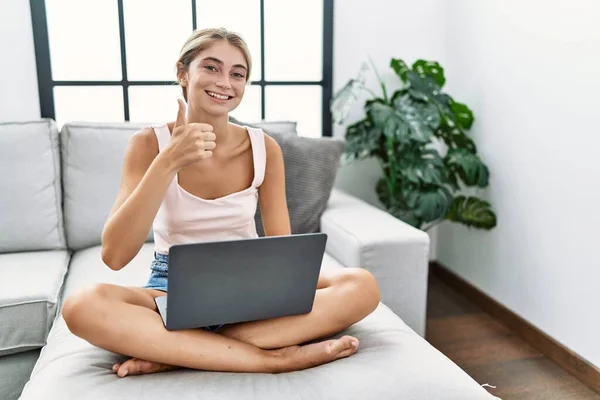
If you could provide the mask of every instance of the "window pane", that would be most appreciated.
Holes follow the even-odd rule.
[[[127,71],[129,80],[157,80],[176,81],[176,64],[181,47],[192,32],[192,25],[191,2],[187,0],[172,0],[168,1],[150,0],[124,0],[124,14],[125,36],[127,56]]]
[[[265,0],[265,72],[267,80],[287,80],[318,81],[322,80],[323,44],[323,0],[306,0],[293,2],[277,0]]]
[[[168,86],[129,86],[130,120],[135,122],[152,123],[162,123],[176,119],[178,108],[177,98],[183,98],[180,86],[176,85]]]
[[[56,118],[57,124],[61,127],[65,122],[80,121],[103,122],[120,122],[124,121],[123,92],[121,86],[90,86],[62,87],[54,87],[54,95]]]
[[[92,1],[70,0],[46,0],[46,6],[52,75],[54,80],[122,80],[117,2],[98,0]]]
[[[297,121],[298,136],[315,137],[322,137],[322,86],[267,86],[265,94],[266,110],[265,120],[280,120]]]
[[[239,106],[230,113],[230,115],[242,122],[247,123],[255,122],[261,120],[261,91],[260,86],[254,85],[248,85],[243,98]]]
[[[260,63],[261,59],[260,36],[260,0],[237,0],[219,1],[197,0],[197,24],[198,28],[202,28],[223,27],[230,31],[240,34],[247,43],[251,53],[252,61],[252,65],[251,80],[261,80],[261,67]]]

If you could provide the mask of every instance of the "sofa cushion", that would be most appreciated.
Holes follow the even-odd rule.
[[[148,400],[169,398],[196,399],[287,399],[342,399],[346,400],[371,398],[380,400],[393,399],[419,400],[426,399],[491,399],[490,395],[458,367],[408,327],[384,305],[380,305],[374,313],[345,332],[361,339],[359,351],[352,357],[303,371],[273,375],[269,374],[227,373],[187,370],[180,370],[144,376],[119,378],[109,370],[114,363],[124,361],[126,357],[98,348],[70,333],[62,317],[58,317],[29,381],[20,399],[25,400],[42,398],[50,400],[126,398],[138,398],[142,396]],[[65,296],[86,285],[99,281],[127,285],[142,285],[147,278],[152,257],[152,246],[146,243],[140,252],[129,265],[119,272],[112,271],[101,264],[99,247],[90,248],[75,254],[65,288]],[[340,267],[339,263],[327,256],[325,269]]]
[[[153,259],[154,243],[145,243],[136,256],[132,259],[128,265],[119,271],[112,270],[103,263],[101,257],[101,246],[93,246],[77,252],[73,254],[69,268],[69,273],[65,282],[63,291],[61,297],[61,307],[63,301],[77,290],[96,283],[109,283],[126,286],[142,286],[146,283],[151,271],[150,267]]]
[[[61,131],[65,224],[68,247],[76,250],[100,244],[102,231],[118,192],[121,176],[124,157],[129,138],[137,131],[148,125],[128,123],[111,124],[103,123],[66,123]],[[152,239],[152,230],[149,231],[148,240]]]
[[[40,349],[0,357],[0,399],[5,400],[17,400],[28,380],[38,358],[40,354]]]
[[[293,121],[269,121],[265,120],[257,122],[246,122],[238,120],[234,117],[230,116],[229,119],[232,123],[244,126],[247,126],[261,129],[265,132],[269,134],[273,132],[288,134],[297,135],[297,122]]]
[[[49,119],[28,122],[8,123],[0,123],[0,185],[3,193],[0,197],[0,219],[1,223],[0,242],[0,253],[37,250],[65,249],[65,243],[62,211],[61,206],[61,187],[59,143],[58,131],[55,122]]]
[[[0,356],[35,349],[44,346],[46,338],[56,314],[58,299],[67,270],[69,259],[69,253],[63,249],[54,251],[24,252],[5,254],[0,254],[0,311]]]
[[[317,138],[302,137],[278,132],[272,132],[269,134],[281,147],[284,159],[286,194],[292,233],[311,233],[320,231],[320,219],[325,209],[333,187],[344,145],[343,139],[327,137]],[[258,234],[264,237],[264,233],[259,206],[255,218]]]

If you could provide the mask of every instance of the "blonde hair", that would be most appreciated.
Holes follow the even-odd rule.
[[[238,33],[228,31],[224,28],[206,28],[195,30],[185,42],[180,51],[180,55],[176,64],[177,78],[179,82],[179,73],[182,68],[185,72],[191,63],[200,52],[208,48],[220,40],[227,40],[229,44],[234,46],[241,50],[245,58],[248,67],[246,75],[247,82],[251,73],[252,61],[249,49],[246,43]],[[187,88],[182,86],[183,97],[187,103],[187,95]],[[180,70],[179,63],[184,64]]]

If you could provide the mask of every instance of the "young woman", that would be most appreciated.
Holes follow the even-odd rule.
[[[133,135],[128,144],[123,165],[120,189],[102,234],[102,260],[113,270],[121,270],[136,256],[144,243],[150,228],[154,228],[155,254],[148,283],[143,287],[126,287],[102,284],[76,292],[65,301],[62,313],[69,329],[76,335],[101,348],[131,357],[125,363],[113,365],[113,370],[119,377],[164,371],[180,367],[204,370],[275,373],[309,368],[354,354],[359,344],[356,338],[347,335],[335,340],[314,341],[342,331],[371,313],[379,303],[379,290],[375,278],[364,269],[348,268],[322,273],[319,279],[313,311],[307,314],[201,329],[166,331],[153,299],[167,292],[168,250],[172,244],[257,237],[253,214],[260,205],[265,235],[287,235],[291,233],[285,194],[283,154],[276,141],[258,129],[246,128],[228,122],[228,114],[240,104],[251,72],[251,58],[246,44],[239,36],[223,29],[196,30],[184,44],[177,64],[177,76],[185,101],[179,100],[179,109],[175,121],[147,128]],[[202,268],[202,260],[198,259],[198,268]]]

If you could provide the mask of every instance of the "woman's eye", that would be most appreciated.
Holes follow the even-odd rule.
[[[237,78],[244,78],[244,75],[240,73],[233,73],[233,76]]]
[[[211,65],[207,65],[206,67],[205,65],[205,68],[211,71],[216,71],[216,68],[215,67]]]

